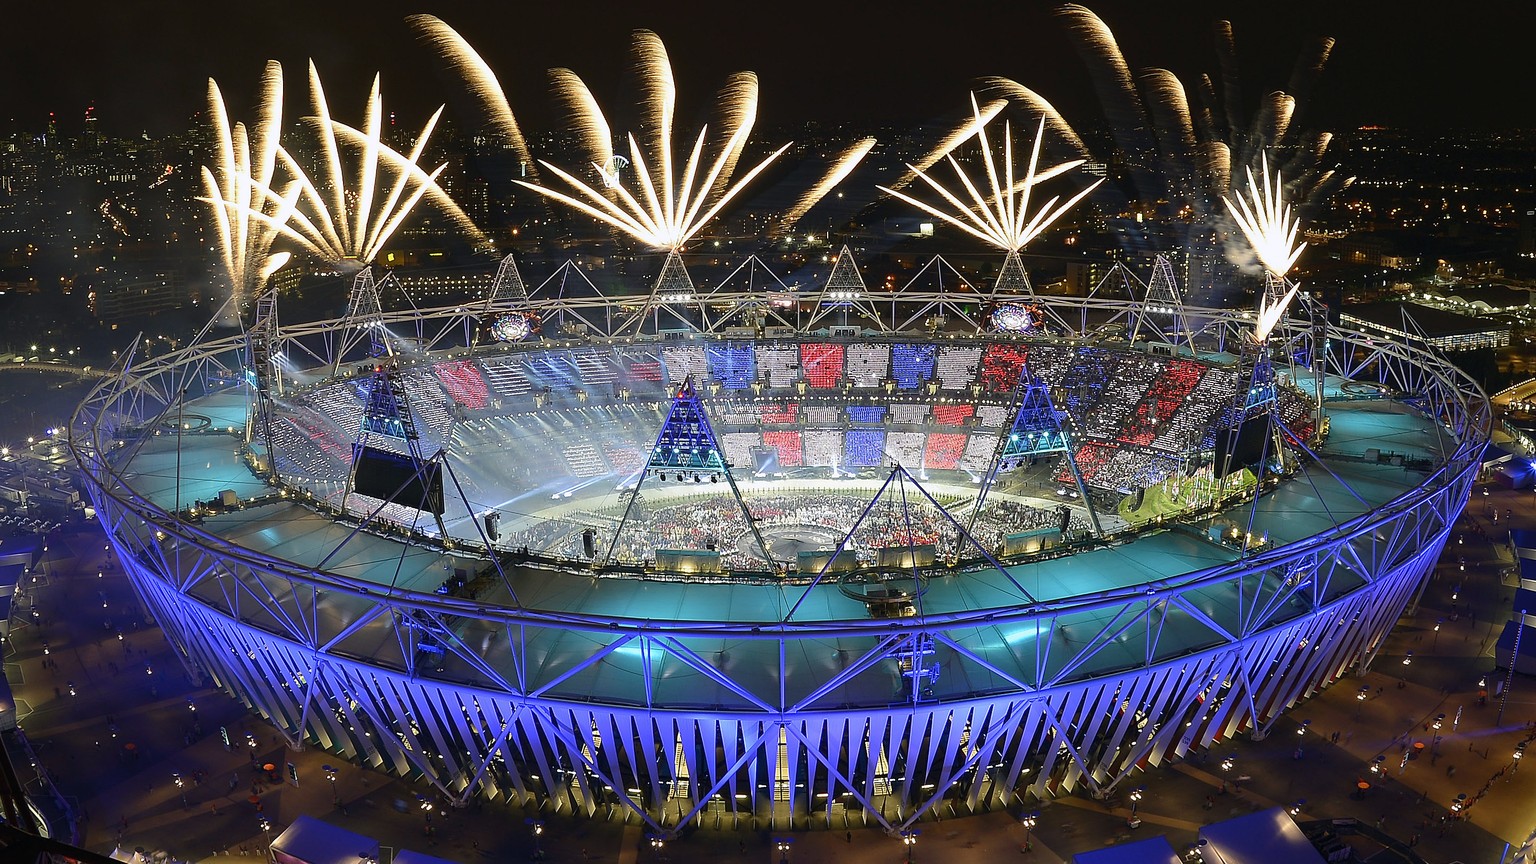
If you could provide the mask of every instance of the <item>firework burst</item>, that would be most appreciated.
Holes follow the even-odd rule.
[[[757,83],[752,73],[737,73],[723,90],[717,108],[724,134],[711,145],[707,127],[699,132],[687,156],[679,159],[673,146],[676,88],[671,65],[661,39],[649,31],[636,31],[635,52],[642,93],[643,125],[648,134],[643,144],[631,133],[627,138],[633,192],[608,172],[613,151],[605,146],[610,125],[589,89],[576,74],[563,69],[555,74],[556,91],[573,114],[573,122],[588,150],[589,164],[603,180],[596,187],[570,172],[544,160],[539,163],[569,187],[568,194],[541,184],[519,180],[521,186],[580,211],[652,247],[674,252],[690,240],[752,181],[790,146],[786,143],[737,179],[735,165],[749,138],[756,117]]]
[[[1261,182],[1256,180],[1251,169],[1247,171],[1248,198],[1239,193],[1223,199],[1230,214],[1268,274],[1282,281],[1308,244],[1297,242],[1301,219],[1292,215],[1291,205],[1285,200],[1283,176],[1277,170],[1272,179],[1269,172],[1267,158],[1261,157]]]
[[[434,113],[418,135],[408,156],[382,142],[383,106],[377,75],[370,92],[362,131],[332,119],[320,77],[312,62],[308,69],[314,117],[307,119],[319,142],[321,179],[318,184],[288,150],[277,143],[277,116],[281,110],[281,68],[274,63],[268,66],[268,88],[261,134],[251,156],[240,156],[244,147],[220,148],[220,171],[204,171],[210,194],[201,199],[215,206],[216,224],[260,226],[253,234],[219,228],[221,237],[230,236],[225,260],[234,260],[243,235],[248,248],[252,235],[270,245],[281,236],[316,257],[341,267],[370,264],[421,200],[431,200],[474,241],[485,242],[481,233],[435,181],[448,164],[427,171],[418,164],[443,109]],[[232,185],[236,194],[208,179],[232,173],[245,179]],[[356,155],[355,169],[347,171],[342,157]],[[276,166],[285,179],[278,192]],[[269,258],[266,273],[274,269]],[[243,260],[252,260],[248,249]]]
[[[210,204],[222,271],[237,301],[260,293],[272,273],[288,262],[289,252],[271,252],[279,231],[273,221],[286,205],[269,193],[277,159],[283,99],[282,69],[276,62],[269,62],[264,70],[257,122],[252,133],[241,123],[231,124],[219,87],[213,79],[208,80],[208,107],[216,142],[214,165],[201,168],[205,195],[201,200]]]
[[[1266,290],[1262,292],[1254,332],[1255,341],[1262,343],[1266,340],[1298,292],[1299,286],[1289,283],[1285,277],[1308,244],[1297,242],[1301,219],[1292,215],[1292,208],[1285,199],[1283,178],[1278,170],[1271,179],[1266,156],[1261,156],[1261,180],[1256,180],[1251,169],[1247,171],[1248,198],[1239,193],[1223,199],[1231,216],[1265,270]]]
[[[1038,166],[1045,121],[1041,121],[1034,140],[1029,161],[1022,178],[1017,180],[1011,126],[1005,121],[1000,167],[988,137],[982,110],[973,95],[972,99],[974,135],[978,140],[990,195],[985,196],[950,152],[945,155],[966,198],[951,191],[916,166],[908,165],[914,175],[942,198],[948,208],[929,204],[900,191],[886,187],[877,188],[1006,252],[1017,252],[1042,233],[1103,181],[1097,181],[1059,205],[1060,196],[1053,197],[1034,213],[1030,214],[1031,195],[1035,186],[1082,164],[1083,160],[1072,160],[1041,171]]]
[[[1112,185],[1123,209],[1157,208],[1164,217],[1156,224],[1188,228],[1136,235],[1154,249],[1171,242],[1187,249],[1209,248],[1214,239],[1205,227],[1224,213],[1217,203],[1248,168],[1257,166],[1266,152],[1287,154],[1282,168],[1287,180],[1286,195],[1300,207],[1316,205],[1351,181],[1323,167],[1331,136],[1307,131],[1301,126],[1309,96],[1332,51],[1333,39],[1319,39],[1300,54],[1285,89],[1270,91],[1250,115],[1243,104],[1232,26],[1218,21],[1215,32],[1217,71],[1188,85],[1166,69],[1132,70],[1108,25],[1085,6],[1068,3],[1055,12],[1088,71],[1116,152],[1091,158],[1087,147],[1045,97],[1007,78],[987,78],[988,91],[1009,100],[1042,118],[1073,155],[1124,166]]]

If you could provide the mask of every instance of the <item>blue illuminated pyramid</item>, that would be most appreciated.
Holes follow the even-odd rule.
[[[388,367],[380,364],[372,375],[367,386],[367,395],[364,407],[361,433],[366,434],[376,434],[413,442],[418,436],[405,392]]]
[[[646,469],[648,475],[660,475],[666,472],[687,472],[695,476],[728,474],[728,468],[708,421],[690,375],[677,390],[668,414],[649,456]]]
[[[1061,417],[1052,404],[1045,384],[1026,369],[1022,369],[1018,388],[1018,411],[998,456],[999,463],[1005,468],[1019,461],[1043,455],[1070,451],[1070,445],[1061,423]]]

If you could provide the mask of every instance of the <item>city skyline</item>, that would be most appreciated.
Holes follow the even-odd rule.
[[[762,125],[789,125],[809,120],[871,125],[916,123],[948,115],[983,76],[1007,76],[1042,93],[1073,122],[1090,126],[1099,113],[1091,84],[1052,2],[946,7],[945,14],[916,3],[885,4],[876,14],[866,9],[784,4],[745,23],[697,4],[639,8],[578,4],[510,10],[390,2],[330,4],[319,10],[281,2],[231,22],[223,9],[171,2],[154,8],[102,6],[93,15],[41,3],[9,15],[15,34],[63,34],[62,39],[16,38],[0,68],[0,119],[8,131],[41,129],[52,111],[67,135],[93,106],[106,135],[157,134],[185,129],[203,108],[207,78],[228,82],[232,107],[253,102],[260,68],[270,58],[298,68],[310,57],[339,94],[363,90],[376,70],[401,123],[411,124],[445,102],[451,123],[480,121],[461,88],[404,21],[408,14],[428,12],[465,31],[501,79],[513,108],[535,132],[555,125],[559,111],[546,77],[553,66],[580,66],[602,92],[620,92],[631,30],[652,28],[674,48],[680,75],[700,102],[734,70],[751,67],[763,80]],[[1398,5],[1309,3],[1259,7],[1213,2],[1183,4],[1174,13],[1117,1],[1088,4],[1114,32],[1134,74],[1151,67],[1166,68],[1188,82],[1216,69],[1211,26],[1220,18],[1232,21],[1247,103],[1286,86],[1295,57],[1320,36],[1337,39],[1312,107],[1312,121],[1327,127],[1446,124],[1490,128],[1520,126],[1496,84],[1517,76],[1522,13],[1512,6],[1487,10],[1478,16],[1402,15]]]

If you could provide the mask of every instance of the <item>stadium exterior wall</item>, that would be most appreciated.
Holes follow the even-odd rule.
[[[141,595],[189,663],[279,727],[302,730],[317,745],[385,771],[428,780],[452,800],[477,786],[491,798],[552,799],[555,806],[593,814],[601,808],[632,807],[661,830],[692,818],[835,824],[865,808],[870,818],[898,830],[938,806],[946,816],[1006,804],[1016,792],[1044,796],[1085,785],[1097,792],[1110,790],[1136,767],[1145,767],[1254,727],[1352,670],[1390,630],[1440,555],[1448,532],[1443,530],[1416,555],[1376,578],[1371,586],[1291,622],[1226,645],[1151,666],[1025,694],[879,710],[715,712],[654,710],[585,704],[461,687],[327,655],[232,620],[179,591],[130,547],[117,546]]]
[[[1023,681],[989,669],[1008,684],[994,692],[875,705],[831,705],[838,679],[822,683],[813,693],[766,698],[732,682],[727,663],[687,655],[686,638],[764,640],[777,645],[781,683],[790,646],[851,639],[850,676],[929,641],[960,661],[986,666],[962,644],[979,619],[962,616],[755,626],[647,621],[614,622],[400,592],[306,570],[276,557],[230,545],[140,498],[117,475],[110,456],[116,434],[102,421],[120,401],[149,391],[126,386],[72,425],[71,445],[107,534],[141,597],[170,637],[193,677],[207,676],[275,724],[296,745],[306,740],[364,763],[431,783],[453,801],[479,794],[586,812],[627,808],[660,834],[700,820],[800,826],[864,818],[898,831],[927,816],[1005,806],[1016,794],[1043,796],[1080,787],[1107,792],[1138,769],[1246,730],[1263,735],[1285,708],[1368,662],[1429,574],[1472,487],[1488,425],[1487,408],[1475,386],[1434,355],[1332,329],[1325,352],[1333,375],[1370,377],[1411,395],[1457,438],[1454,452],[1416,488],[1332,531],[1196,574],[1177,585],[1152,584],[1037,608],[990,611],[986,620],[1064,630],[1068,613],[1099,609],[1114,615],[1069,667]],[[441,620],[455,615],[492,622],[510,636],[523,628],[558,627],[590,633],[609,647],[671,654],[741,697],[732,707],[584,702],[485,668],[480,683],[455,682],[424,668],[398,669],[336,650],[347,634],[320,634],[310,612],[333,591],[373,604],[349,630],[383,619],[402,640],[423,627],[452,642]],[[1152,629],[1171,612],[1199,616],[1185,594],[1195,587],[1230,586],[1241,596],[1259,573],[1283,574],[1286,590],[1262,598],[1266,608],[1232,629],[1210,644],[1158,651]],[[1116,667],[1093,650],[1126,639],[1147,638],[1145,661]],[[1328,590],[1320,573],[1340,565],[1364,581],[1344,593]],[[242,601],[287,611],[258,625],[240,612]],[[226,586],[223,602],[190,593],[193,584]]]

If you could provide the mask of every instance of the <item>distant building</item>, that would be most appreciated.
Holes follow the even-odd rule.
[[[181,308],[192,301],[184,274],[179,269],[167,268],[146,274],[126,276],[105,280],[92,292],[90,300],[93,313],[99,321],[110,322],[152,315]]]
[[[1341,260],[1350,263],[1390,269],[1410,269],[1420,265],[1422,258],[1418,252],[1409,250],[1402,237],[1394,232],[1359,232],[1333,242]]]
[[[1452,291],[1443,292],[1448,305],[1463,307],[1460,311],[1476,316],[1511,313],[1528,309],[1532,305],[1533,291],[1529,289],[1489,284],[1461,286]]]
[[[30,274],[19,271],[10,271],[0,270],[0,295],[15,294],[38,294],[38,284],[35,277]]]
[[[1508,323],[1471,317],[1418,304],[1382,302],[1345,306],[1340,317],[1343,326],[1396,339],[1409,338],[1422,339],[1440,351],[1463,351],[1506,347],[1510,344],[1511,328]]]

